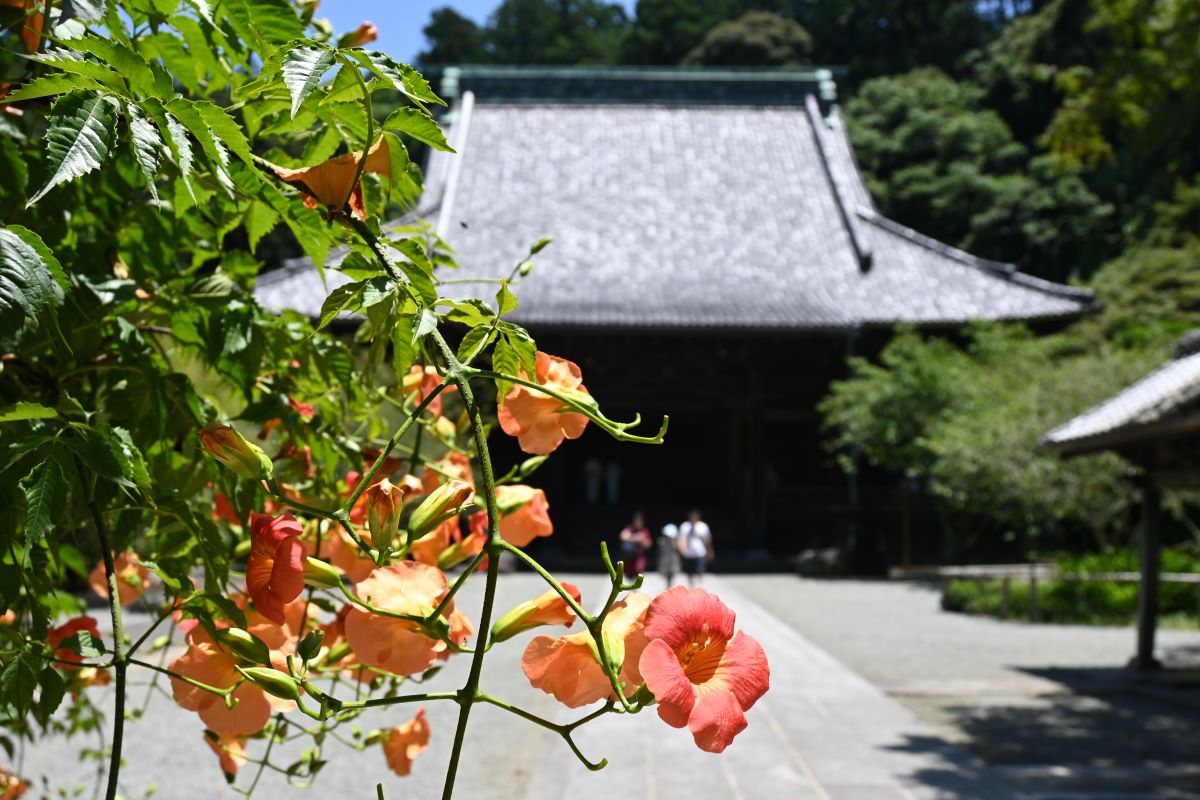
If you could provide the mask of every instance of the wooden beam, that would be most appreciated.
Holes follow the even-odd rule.
[[[1159,582],[1161,563],[1160,530],[1162,510],[1161,490],[1149,479],[1143,486],[1143,505],[1139,539],[1139,557],[1142,579],[1139,585],[1138,606],[1137,650],[1133,666],[1138,671],[1156,670],[1160,665],[1154,657],[1158,609]]]

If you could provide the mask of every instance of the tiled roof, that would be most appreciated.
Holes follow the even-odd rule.
[[[505,276],[540,236],[553,235],[556,241],[538,256],[536,270],[521,284],[515,320],[532,325],[575,327],[687,327],[814,330],[908,322],[924,325],[956,324],[975,319],[1035,320],[1079,315],[1090,303],[1090,293],[1021,275],[1009,265],[986,261],[922,236],[877,214],[859,174],[835,107],[824,114],[811,93],[816,84],[809,80],[806,103],[773,105],[635,102],[578,103],[514,101],[494,102],[466,91],[455,105],[449,135],[459,155],[435,154],[428,167],[427,211],[437,210],[437,227],[457,249],[458,278]],[[291,307],[314,315],[325,293],[311,267],[299,262],[261,278],[256,294],[266,307]],[[482,284],[455,289],[492,293]]]
[[[1194,409],[1195,402],[1200,396],[1200,352],[1179,357],[1112,397],[1050,432],[1041,440],[1046,446],[1064,453],[1082,453],[1104,449],[1109,444],[1138,440],[1140,434],[1153,429]]]

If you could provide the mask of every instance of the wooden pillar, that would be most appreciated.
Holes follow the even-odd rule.
[[[1161,509],[1161,491],[1148,477],[1143,489],[1143,505],[1139,539],[1139,555],[1141,579],[1139,585],[1138,610],[1137,648],[1133,666],[1138,671],[1154,670],[1160,666],[1154,657],[1155,640],[1158,612],[1159,581],[1161,554],[1160,539]]]

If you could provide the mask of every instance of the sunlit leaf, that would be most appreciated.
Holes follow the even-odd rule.
[[[384,129],[397,131],[423,142],[438,150],[449,152],[455,152],[448,144],[439,126],[431,117],[416,109],[410,108],[400,108],[391,114],[384,123]]]
[[[73,91],[60,98],[53,108],[46,140],[47,165],[51,175],[45,184],[28,202],[32,206],[55,186],[82,176],[101,166],[110,154],[114,137],[117,114],[112,100],[95,93],[86,91]]]
[[[318,86],[322,77],[335,63],[334,53],[328,49],[309,46],[293,47],[287,51],[281,69],[283,79],[291,95],[291,117],[294,119],[300,107],[309,94]]]

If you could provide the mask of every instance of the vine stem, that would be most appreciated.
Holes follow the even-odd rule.
[[[499,570],[499,560],[503,550],[499,530],[500,517],[495,490],[495,479],[481,412],[474,398],[467,369],[457,359],[441,335],[435,329],[431,335],[449,365],[448,374],[457,386],[470,416],[471,426],[482,473],[489,528],[488,541],[483,551],[489,555],[483,602],[478,629],[481,639],[476,645],[467,680],[459,694],[460,710],[442,795],[443,800],[451,800],[471,709],[477,701],[483,661],[487,649],[485,640],[490,628]]]
[[[114,559],[106,524],[96,503],[93,489],[85,482],[83,466],[77,457],[74,458],[78,478],[87,498],[87,504],[96,529],[105,569],[113,631],[113,664],[115,676],[114,688],[115,692],[112,739],[105,799],[112,800],[116,799],[123,744],[126,696],[127,692],[126,675],[128,665],[120,603],[120,598]]]

